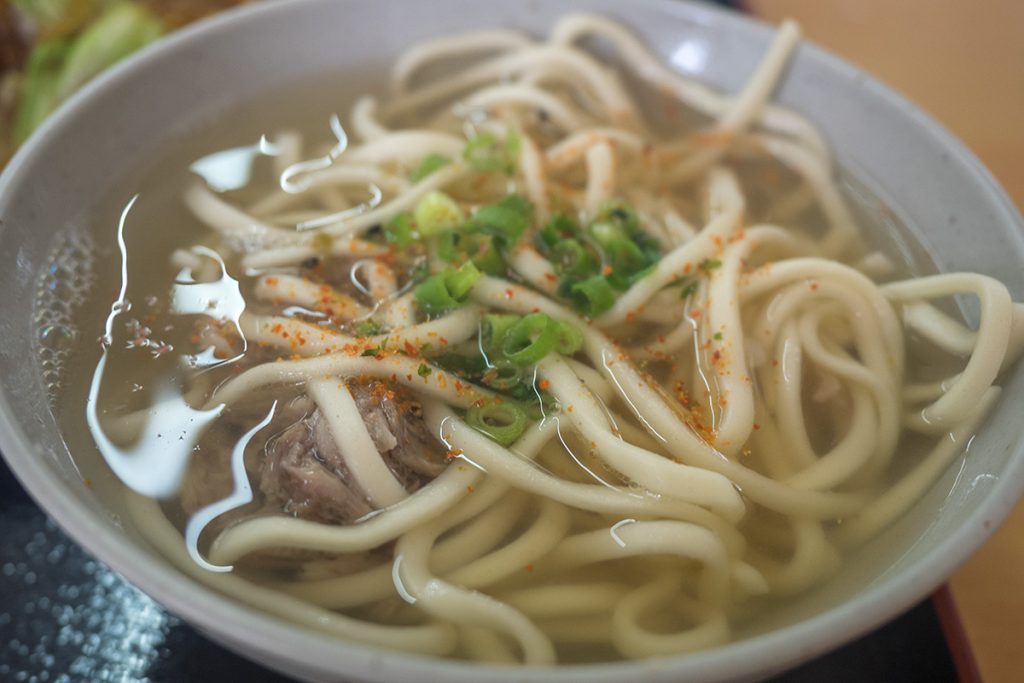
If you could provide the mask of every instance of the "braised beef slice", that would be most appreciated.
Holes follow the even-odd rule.
[[[260,488],[268,500],[279,503],[284,511],[298,517],[328,523],[341,524],[350,523],[373,510],[366,496],[352,479],[318,410],[313,416],[290,427],[267,445],[267,458],[260,480]]]
[[[260,477],[260,488],[269,502],[276,502],[283,511],[304,519],[336,524],[350,524],[373,510],[368,498],[348,471],[335,439],[321,413],[318,409],[311,416],[289,428],[266,446],[266,461]],[[424,424],[408,394],[383,382],[353,383],[349,388],[374,443],[397,480],[410,492],[415,491],[444,470],[443,456],[437,442]]]

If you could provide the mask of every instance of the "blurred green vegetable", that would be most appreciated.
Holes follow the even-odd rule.
[[[58,100],[56,93],[61,69],[71,48],[71,41],[61,39],[39,42],[29,55],[25,70],[20,103],[15,114],[14,135],[15,144],[21,144],[35,128],[55,107]]]
[[[42,41],[36,44],[29,56],[24,76],[21,99],[15,118],[14,140],[17,145],[23,142],[51,111],[78,88],[105,69],[159,37],[163,31],[162,23],[148,10],[129,2],[118,2],[109,6],[76,37],[71,39],[57,38]],[[43,3],[27,2],[41,15],[44,5],[54,7],[64,4],[59,0],[47,0]]]

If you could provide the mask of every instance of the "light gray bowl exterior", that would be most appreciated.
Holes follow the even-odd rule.
[[[0,177],[0,308],[0,447],[13,470],[37,501],[82,545],[173,611],[224,644],[267,665],[309,680],[493,682],[529,681],[728,681],[764,677],[848,641],[900,612],[935,588],[990,535],[1021,495],[1024,481],[1020,412],[1024,395],[1024,369],[1018,367],[1004,382],[1003,400],[971,447],[970,458],[944,478],[909,515],[856,557],[832,587],[806,599],[784,620],[803,619],[724,647],[682,657],[590,667],[500,669],[409,656],[347,643],[295,627],[227,599],[178,573],[141,541],[126,533],[113,510],[82,484],[53,421],[33,359],[31,306],[39,272],[55,230],[82,220],[114,187],[127,187],[168,141],[195,129],[240,102],[310,76],[380,65],[417,40],[473,27],[503,25],[543,34],[554,18],[580,6],[622,19],[668,59],[686,42],[705,55],[698,76],[729,92],[740,87],[772,36],[769,28],[732,13],[668,0],[570,2],[566,0],[511,2],[388,0],[295,0],[243,8],[175,34],[111,71],[76,95],[30,139]],[[806,43],[800,49],[777,97],[821,125],[842,164],[881,192],[920,235],[943,270],[980,271],[1002,279],[1018,301],[1024,299],[1024,236],[1019,215],[992,177],[967,150],[927,116],[865,74]]]

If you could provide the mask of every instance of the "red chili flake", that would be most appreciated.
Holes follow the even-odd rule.
[[[754,423],[753,425],[753,429],[756,430],[760,430],[761,426],[757,423]]]
[[[534,565],[532,563],[525,565],[525,571],[529,572],[533,572],[534,570]]]
[[[719,350],[715,350],[712,355],[712,359],[714,362],[718,362],[721,358],[721,353]]]
[[[505,290],[505,297],[508,299],[512,299],[514,296],[514,290],[510,288],[509,288]]]
[[[452,449],[447,452],[446,457],[449,460],[453,459],[463,454],[463,449]]]
[[[546,379],[543,379],[538,382],[538,386],[542,391],[547,390],[550,386],[550,381]]]

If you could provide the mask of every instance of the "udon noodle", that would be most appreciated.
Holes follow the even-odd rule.
[[[664,66],[625,28],[603,17],[575,14],[558,20],[545,42],[505,29],[475,32],[417,45],[396,60],[387,98],[363,97],[331,125],[336,139],[321,149],[288,130],[260,143],[272,151],[277,186],[246,195],[198,178],[182,200],[209,232],[202,242],[174,252],[173,313],[196,323],[188,348],[174,351],[179,390],[147,385],[154,409],[90,414],[92,431],[115,471],[132,486],[123,445],[154,431],[183,434],[185,459],[148,460],[148,468],[163,467],[159,488],[131,495],[130,507],[141,532],[182,569],[241,601],[319,631],[375,646],[500,663],[552,664],[574,658],[640,658],[680,653],[725,643],[750,606],[803,591],[834,573],[842,553],[872,537],[909,509],[960,454],[1000,392],[995,380],[1024,346],[1024,311],[1004,285],[982,274],[954,273],[895,280],[892,261],[867,247],[837,185],[829,148],[811,122],[768,101],[799,39],[797,26],[785,22],[740,93],[721,94]],[[948,376],[921,378],[907,358],[911,340],[962,365]],[[958,321],[947,301],[962,294],[978,298],[977,329]],[[161,351],[135,326],[136,348]],[[126,309],[123,290],[107,326]]]

